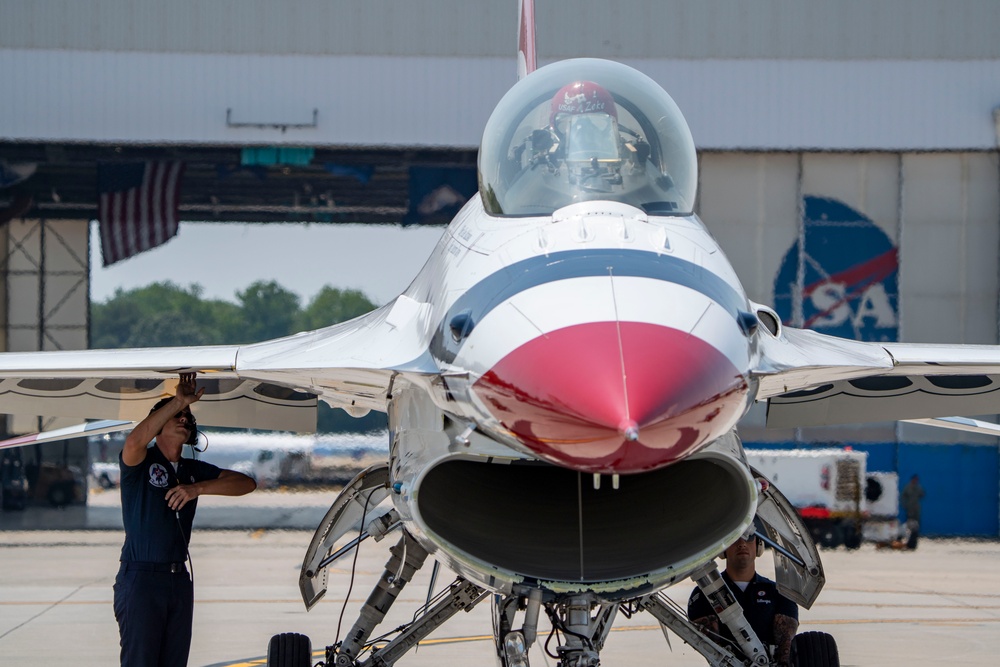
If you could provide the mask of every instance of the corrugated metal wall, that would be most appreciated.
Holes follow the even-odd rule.
[[[777,275],[783,258],[801,237],[802,197],[821,197],[838,201],[873,222],[899,251],[899,302],[897,308],[899,338],[912,342],[997,343],[1000,235],[1000,174],[996,152],[927,153],[702,153],[701,158],[699,213],[729,255],[752,299],[764,303],[775,303]],[[865,249],[858,247],[858,261],[865,259]],[[813,325],[823,332],[822,321]]]
[[[901,236],[900,270],[905,290],[901,291],[901,339],[913,342],[934,342],[997,343],[998,254],[1000,247],[998,236],[998,170],[996,153],[905,154],[902,159],[902,212],[905,223]]]
[[[42,141],[343,146],[476,146],[494,105],[516,80],[514,55],[503,58],[418,58],[357,56],[259,55],[0,49],[0,89],[13,92],[0,97],[0,140]],[[703,150],[985,150],[998,145],[992,109],[1000,103],[1000,61],[850,61],[680,60],[648,59],[627,62],[655,80],[674,98],[689,121],[696,145]],[[319,112],[316,128],[290,130],[228,127],[227,108],[239,122],[303,123]]]
[[[233,55],[0,49],[0,88],[25,92],[0,97],[0,140],[238,145],[375,146],[476,146],[493,106],[515,81],[514,60],[481,59],[470,64],[458,58],[418,59],[412,58]],[[314,108],[317,112],[317,126],[284,131],[278,128],[232,127],[227,121],[227,109],[232,123],[311,123]]]
[[[227,0],[5,0],[0,6],[0,47],[223,53],[507,57],[511,53],[516,15],[515,0]],[[538,0],[536,11],[539,52],[543,59],[585,56],[620,58],[992,59],[1000,57],[1000,42],[995,38],[1000,19],[1000,4],[986,0],[755,0],[650,1]]]
[[[11,297],[5,314],[7,318],[7,351],[23,351],[81,349],[87,348],[88,303],[86,299],[89,289],[88,225],[86,221],[68,220],[19,220],[8,221],[5,231],[8,237],[7,251],[0,261]]]
[[[7,222],[0,240],[5,240],[0,257],[0,275],[8,299],[0,320],[5,323],[5,351],[72,350],[88,347],[89,297],[89,241],[87,220],[32,220],[18,219]],[[12,433],[26,433],[40,430],[40,423],[37,417],[10,417],[6,427]],[[71,418],[54,419],[45,420],[45,429],[75,425],[79,420]]]
[[[869,302],[862,296],[832,309],[861,323],[846,334],[839,319],[830,315],[810,323],[819,332],[862,338],[945,343],[998,344],[1000,283],[1000,167],[997,152],[895,153],[796,153],[710,152],[701,154],[699,213],[732,261],[752,300],[774,305],[787,290],[781,279],[784,264],[810,232],[805,244],[809,260],[832,276],[841,275],[848,291],[852,281],[866,292],[878,288]],[[740,427],[745,442],[753,447],[850,446],[869,452],[871,470],[898,470],[902,482],[918,473],[928,493],[925,503],[924,532],[931,535],[998,535],[999,459],[996,439],[908,424],[888,423],[805,429],[765,429],[765,408],[756,405]],[[863,285],[866,274],[858,273],[889,245],[896,250],[895,283]],[[850,226],[831,227],[825,236],[808,227],[823,220],[808,220],[806,201],[827,203],[826,211],[845,210],[854,215]]]

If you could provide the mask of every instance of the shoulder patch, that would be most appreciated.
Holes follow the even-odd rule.
[[[160,463],[153,463],[149,469],[149,483],[153,486],[159,488],[166,488],[169,484],[167,471]]]

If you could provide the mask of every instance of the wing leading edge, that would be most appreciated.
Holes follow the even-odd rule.
[[[158,398],[174,392],[179,372],[197,372],[198,385],[207,391],[194,410],[201,425],[309,432],[315,430],[318,398],[357,415],[372,409],[385,412],[388,389],[393,375],[400,372],[424,374],[437,372],[419,335],[427,318],[427,306],[402,296],[395,301],[358,319],[311,332],[251,345],[7,353],[0,355],[0,413],[15,415],[15,419],[37,416],[140,421]],[[37,430],[27,425],[19,431]]]
[[[863,343],[820,334],[810,331],[785,328],[779,337],[762,340],[755,377],[760,381],[758,399],[769,399],[767,423],[770,427],[798,427],[930,418],[957,415],[979,415],[1000,413],[1000,346],[881,343]]]
[[[14,431],[24,418],[51,417],[137,421],[142,419],[156,400],[175,391],[178,374],[182,372],[199,373],[198,384],[207,390],[196,411],[201,425],[304,431],[315,430],[316,396],[271,383],[240,377],[234,370],[239,347],[217,347],[164,348],[13,353],[0,355],[0,412],[16,416]]]

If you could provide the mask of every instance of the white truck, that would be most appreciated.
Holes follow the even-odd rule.
[[[859,547],[863,539],[879,542],[891,540],[898,536],[898,477],[896,473],[867,473],[867,453],[846,448],[829,449],[746,450],[748,461],[753,468],[776,485],[795,507],[817,543],[825,547],[834,548],[842,544],[851,549]]]

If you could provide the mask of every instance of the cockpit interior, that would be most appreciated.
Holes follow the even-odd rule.
[[[696,153],[689,128],[673,100],[653,80],[631,68],[610,61],[570,60],[541,68],[515,85],[501,101],[487,124],[479,157],[480,190],[486,211],[495,216],[543,216],[567,205],[583,201],[608,200],[630,204],[652,215],[674,216],[692,213],[697,181]]]

